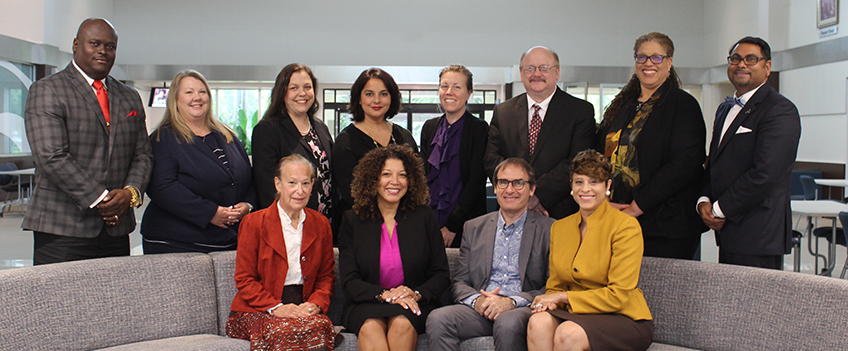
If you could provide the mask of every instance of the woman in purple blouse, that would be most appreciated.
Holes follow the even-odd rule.
[[[343,290],[347,300],[343,309],[342,323],[347,330],[358,335],[359,349],[400,350],[416,350],[419,333],[425,333],[425,322],[430,311],[439,306],[439,299],[449,284],[449,269],[442,237],[433,211],[427,206],[429,194],[421,160],[409,146],[392,144],[368,152],[354,169],[351,191],[354,202],[353,208],[345,213],[341,225],[339,239],[339,267]]]
[[[463,225],[468,220],[486,213],[486,176],[483,162],[488,136],[488,125],[485,121],[474,116],[466,110],[466,104],[473,91],[472,73],[463,65],[451,65],[441,70],[439,77],[440,81],[439,94],[441,105],[445,111],[444,115],[426,121],[421,132],[421,153],[431,197],[429,204],[436,214],[441,234],[446,247],[460,247]]]

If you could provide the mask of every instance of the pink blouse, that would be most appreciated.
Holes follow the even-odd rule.
[[[397,222],[394,226],[394,235],[390,237],[385,222],[382,226],[380,257],[380,271],[379,284],[386,289],[390,289],[403,284],[404,280],[403,268],[401,258],[397,237]]]

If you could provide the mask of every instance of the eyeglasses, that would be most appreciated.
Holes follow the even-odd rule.
[[[537,68],[541,72],[547,72],[553,69],[554,68],[558,68],[558,66],[554,65],[542,65],[537,67],[535,66],[526,66],[520,67],[521,70],[529,74],[535,72]]]
[[[507,188],[509,184],[513,184],[512,185],[515,190],[520,190],[524,188],[524,187],[528,182],[522,179],[511,180],[503,179],[496,179],[495,183],[497,187],[503,189]]]
[[[769,60],[765,57],[758,57],[754,55],[749,55],[743,58],[742,56],[735,54],[727,57],[728,64],[733,65],[737,65],[744,60],[745,64],[748,66],[752,66],[757,64],[761,60]]]
[[[649,58],[654,64],[661,64],[664,60],[664,59],[670,57],[666,55],[654,55],[650,56],[644,55],[635,55],[634,57],[636,62],[641,64],[646,63]]]

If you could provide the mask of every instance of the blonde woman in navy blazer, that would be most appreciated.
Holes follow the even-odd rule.
[[[201,74],[191,69],[177,74],[172,83],[168,95],[168,106],[163,120],[150,136],[154,159],[153,171],[147,193],[151,200],[144,214],[141,229],[144,253],[193,252],[206,252],[236,249],[238,223],[255,205],[255,193],[251,181],[251,169],[249,160],[242,143],[235,137],[235,133],[212,116],[208,84]]]

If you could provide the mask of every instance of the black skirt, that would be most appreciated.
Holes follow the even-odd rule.
[[[547,312],[562,321],[571,321],[583,328],[588,337],[591,349],[596,350],[620,350],[645,351],[650,347],[653,341],[654,327],[652,320],[642,320],[636,321],[626,316],[618,314],[573,314],[564,309],[560,309]]]
[[[358,334],[361,327],[368,318],[386,318],[400,315],[404,315],[411,323],[415,328],[418,334],[422,334],[426,332],[426,320],[431,310],[429,306],[418,305],[421,311],[420,317],[410,310],[405,309],[400,305],[394,304],[371,302],[373,303],[363,303],[357,304],[351,308],[347,319],[342,323],[348,332]]]

